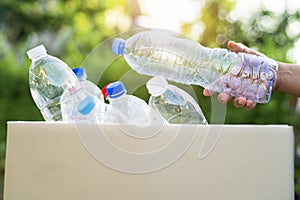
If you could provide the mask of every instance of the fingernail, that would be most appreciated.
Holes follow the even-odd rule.
[[[241,99],[239,99],[238,102],[239,105],[243,105],[244,103],[245,102]]]
[[[246,105],[246,107],[249,111],[250,110],[254,108],[254,105],[252,104],[248,105]]]
[[[226,97],[222,95],[220,98],[220,101],[223,103],[227,102],[226,101]]]

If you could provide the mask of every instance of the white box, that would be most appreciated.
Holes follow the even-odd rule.
[[[210,125],[204,126],[168,125],[151,137],[142,139],[136,135],[129,136],[126,128],[115,125],[104,125],[97,128],[97,134],[93,125],[82,125],[59,123],[33,122],[8,122],[7,149],[5,175],[4,200],[148,200],[294,200],[294,181],[293,166],[294,137],[292,127],[285,125]],[[205,145],[214,147],[210,153],[205,157],[200,159],[199,154],[203,141],[211,140]],[[112,146],[108,148],[99,139],[103,136]],[[218,138],[220,133],[219,141],[214,145],[214,139]],[[152,130],[157,127],[152,127],[147,130]],[[129,156],[124,156],[127,150]],[[121,150],[123,154],[116,154]],[[172,144],[174,148],[168,149]]]

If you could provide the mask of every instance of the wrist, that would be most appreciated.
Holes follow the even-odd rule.
[[[294,70],[298,68],[298,66],[291,64],[286,63],[278,62],[278,67],[277,78],[275,86],[275,90],[278,91],[294,95],[294,94],[299,93],[298,91],[299,83],[298,85],[299,81],[298,78],[293,77],[293,73],[297,72],[298,71]]]
[[[277,73],[276,71],[275,77],[273,91],[278,91],[280,90],[281,80],[281,72],[283,63],[279,62],[277,62],[278,66]]]

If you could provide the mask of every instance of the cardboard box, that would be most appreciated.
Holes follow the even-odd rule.
[[[160,129],[152,127],[134,132],[132,128],[115,125],[104,125],[100,126],[59,123],[33,122],[8,122],[7,148],[6,161],[4,195],[4,200],[100,200],[244,200],[294,200],[294,184],[293,163],[294,139],[292,127],[284,125],[209,125],[205,126],[171,125],[166,125]]]

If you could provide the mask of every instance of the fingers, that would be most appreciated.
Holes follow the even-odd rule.
[[[246,107],[244,108],[251,111],[256,105],[256,103],[250,100],[248,100],[244,97],[238,97],[233,99],[233,105],[238,108]],[[228,103],[231,99],[232,97],[225,93],[221,93],[219,94],[218,95],[218,101],[223,104],[224,104]],[[208,90],[209,89],[204,89],[203,91],[203,95],[206,96],[211,96],[215,93]]]
[[[247,110],[252,110],[256,105],[256,103],[250,100],[247,100],[245,107]]]
[[[233,99],[233,105],[238,108],[246,107],[244,108],[251,111],[256,105],[256,103],[250,100],[248,100],[244,97],[238,97]],[[225,93],[221,93],[219,94],[218,95],[218,101],[223,104],[224,104],[228,103],[231,99],[232,97]],[[203,95],[206,96],[211,96],[215,93],[214,92],[207,90],[209,89],[204,89],[203,91]]]
[[[214,92],[207,90],[209,89],[204,89],[203,91],[203,95],[209,97],[207,96],[211,96],[215,93]]]
[[[256,103],[251,100],[248,100],[244,97],[238,97],[233,100],[233,105],[238,108],[246,107],[245,108],[245,109],[250,110],[252,110],[256,105]]]
[[[248,47],[241,43],[237,43],[233,41],[229,41],[228,43],[228,47],[231,51],[236,52],[241,52],[245,53],[252,54],[259,56],[265,56],[265,55],[253,49],[248,48]]]
[[[238,108],[246,107],[245,108],[245,109],[250,110],[252,110],[256,105],[256,103],[251,100],[248,100],[244,97],[238,97],[233,100],[233,105]],[[220,103],[225,104],[229,101],[230,101],[232,97],[225,93],[221,93],[218,95],[218,99]]]
[[[238,97],[233,100],[233,105],[238,108],[244,107],[245,106],[247,102],[246,98],[242,97]]]
[[[225,93],[221,93],[218,95],[218,99],[220,103],[225,104],[231,99],[231,95],[230,97],[229,95]]]
[[[231,98],[228,94],[224,93],[220,93],[218,96],[218,101],[223,104],[227,103]],[[207,90],[209,89],[204,89],[203,91],[203,95],[206,96],[211,96],[215,93],[214,92]]]

